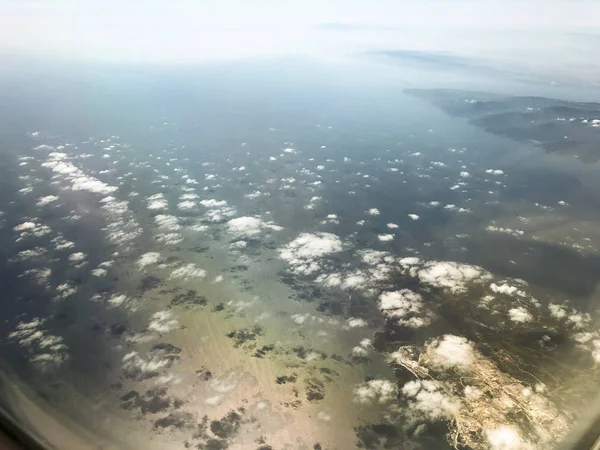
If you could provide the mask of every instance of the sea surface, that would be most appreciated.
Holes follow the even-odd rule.
[[[185,68],[54,67],[3,74],[0,137],[0,224],[2,407],[36,437],[59,448],[341,449],[420,448],[529,449],[554,447],[581,419],[582,405],[592,405],[599,376],[598,286],[600,233],[599,168],[491,134],[402,91],[416,87],[478,88],[492,92],[581,98],[573,89],[418,74],[387,66],[324,66],[302,60]]]

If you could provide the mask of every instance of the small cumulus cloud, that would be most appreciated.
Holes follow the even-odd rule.
[[[321,260],[331,254],[342,251],[343,247],[342,242],[339,237],[331,233],[302,233],[298,237],[288,244],[278,250],[280,258],[287,262],[295,273],[307,275],[317,272],[321,269]]]
[[[159,311],[153,314],[150,319],[148,327],[148,331],[156,332],[160,334],[164,334],[179,328],[179,322],[174,318],[173,314],[169,311],[163,310],[165,311]]]
[[[474,352],[474,347],[472,343],[463,337],[448,334],[439,339],[434,340],[428,344],[428,354],[430,358],[430,364],[432,368],[445,369],[454,368],[462,370],[468,369],[473,363],[475,357]]]
[[[68,348],[62,337],[51,334],[44,327],[45,319],[35,318],[28,322],[19,322],[14,331],[8,334],[9,339],[26,349],[30,361],[42,370],[48,370],[62,365],[69,357],[68,352]]]
[[[402,387],[401,392],[408,402],[408,415],[412,421],[433,421],[443,419],[450,419],[456,415],[460,409],[460,401],[452,395],[446,385],[436,380],[415,380],[407,383]]]
[[[508,311],[509,317],[511,321],[518,323],[523,323],[530,322],[533,318],[531,314],[524,307],[520,306],[519,307],[513,308]]]
[[[147,198],[148,209],[151,210],[163,210],[167,208],[168,208],[168,203],[164,196],[165,195],[161,193],[157,193],[157,194],[152,195]]]
[[[397,395],[398,391],[396,385],[388,380],[382,379],[375,379],[362,383],[356,386],[353,391],[354,397],[354,401],[358,403],[368,404],[373,403],[386,403],[392,401]]]
[[[42,207],[50,204],[55,202],[60,199],[59,198],[58,196],[52,195],[50,195],[39,198],[36,204],[38,207]]]
[[[156,252],[148,252],[144,254],[137,260],[137,264],[140,269],[144,269],[148,266],[151,265],[156,264],[161,260],[161,256],[160,253]]]
[[[183,279],[202,278],[206,277],[207,273],[204,269],[199,268],[193,263],[188,263],[172,271],[169,277],[171,279]]]
[[[249,217],[245,216],[232,219],[227,222],[228,231],[232,234],[238,237],[249,237],[258,235],[264,230],[268,230],[281,231],[283,228],[270,221],[266,222],[257,217]]]

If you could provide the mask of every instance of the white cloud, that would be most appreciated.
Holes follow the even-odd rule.
[[[231,206],[229,206],[225,200],[207,199],[209,200],[202,200],[199,202],[203,207],[209,208],[204,215],[205,219],[211,222],[220,222],[230,217],[234,216],[237,212],[235,208]]]
[[[68,347],[65,345],[62,337],[50,334],[43,326],[45,320],[37,318],[35,318],[28,322],[19,322],[13,332],[9,333],[8,337],[26,349],[29,354],[29,360],[34,364],[43,370],[48,370],[59,366],[68,359]]]
[[[593,350],[592,351],[592,356],[594,360],[596,363],[600,363],[600,339],[596,339],[592,341]]]
[[[164,334],[179,328],[179,322],[175,319],[170,311],[163,310],[165,311],[159,311],[155,313],[151,316],[150,321],[148,326],[148,330],[159,333]]]
[[[461,171],[463,172],[460,172],[460,177],[465,178],[471,177],[470,176],[469,172],[465,171]]]
[[[438,287],[442,288],[452,293],[460,293],[465,292],[469,283],[481,283],[492,278],[490,274],[482,268],[478,266],[463,264],[455,262],[433,261],[424,264],[423,268],[418,271],[418,276],[422,282]]]
[[[27,249],[19,252],[14,260],[20,261],[24,261],[34,259],[43,256],[47,253],[46,249],[42,247],[36,247],[31,249]]]
[[[516,237],[525,235],[523,230],[507,228],[500,227],[493,225],[488,225],[487,227],[486,225],[486,230],[490,232],[495,232],[499,233],[508,234]]]
[[[396,396],[398,391],[396,385],[388,380],[382,379],[374,379],[358,385],[353,390],[355,402],[366,404],[371,403],[385,403],[393,400]]]
[[[373,343],[371,339],[367,338],[362,338],[358,345],[364,348],[372,348]]]
[[[409,267],[421,265],[423,262],[420,258],[416,257],[403,257],[405,258],[401,258],[398,262],[404,267]]]
[[[485,435],[491,450],[524,450],[530,447],[524,443],[516,428],[509,426],[501,426],[497,428],[485,430]]]
[[[56,148],[50,145],[45,144],[41,144],[33,148],[34,150],[39,151],[44,151],[51,152],[56,150]],[[39,136],[39,132],[34,132],[30,134],[33,136]]]
[[[140,356],[138,352],[133,351],[123,356],[122,360],[123,364],[123,370],[131,377],[135,376],[140,372],[143,379],[146,374],[153,374],[159,370],[167,368],[172,364],[172,360],[165,356],[166,355],[154,354],[150,355],[148,359],[145,359]]]
[[[160,215],[155,216],[154,220],[156,225],[161,229],[172,231],[176,231],[181,229],[181,225],[179,223],[179,219],[175,216],[158,214]]]
[[[496,175],[502,175],[505,173],[501,170],[497,169],[486,169],[485,172],[489,174]]]
[[[248,242],[244,240],[239,240],[229,244],[229,249],[233,251],[237,251],[242,250],[246,248],[248,244]]]
[[[387,226],[390,229],[396,229],[400,227],[397,224],[393,223],[388,223]]]
[[[367,284],[369,280],[367,274],[366,274],[359,270],[357,270],[354,272],[346,275],[341,285],[342,289],[350,290],[363,288]]]
[[[513,308],[508,311],[509,317],[511,321],[519,323],[523,323],[531,321],[533,317],[524,307],[520,306],[520,307]]]
[[[580,332],[572,335],[572,339],[579,343],[583,344],[588,342],[591,341],[594,336],[594,334],[590,332]]]
[[[86,176],[82,174],[82,175],[75,179],[73,181],[71,188],[74,191],[87,191],[93,193],[106,195],[115,192],[118,188],[115,186],[111,186],[99,180],[92,177]]]
[[[262,196],[270,196],[270,193],[268,192],[262,192],[258,190],[256,190],[254,191],[244,195],[247,198],[254,199],[258,198]]]
[[[246,237],[255,236],[265,229],[269,229],[279,231],[283,229],[282,227],[278,226],[272,222],[265,222],[257,217],[249,217],[245,216],[229,220],[227,223],[228,231],[233,234],[239,237]]]
[[[241,374],[233,370],[231,370],[218,377],[213,377],[209,382],[209,386],[211,390],[219,394],[219,400],[222,395],[227,394],[235,390],[238,385],[244,378],[246,374]]]
[[[102,277],[107,275],[107,270],[102,268],[96,268],[91,271],[91,275],[98,277]]]
[[[155,236],[157,241],[158,242],[165,245],[175,245],[179,244],[184,241],[183,236],[177,233],[160,233]]]
[[[194,201],[186,200],[178,203],[178,208],[181,210],[189,210],[194,209],[197,205],[198,204]]]
[[[419,220],[419,216],[415,214],[407,214],[409,215],[407,216],[413,220]]]
[[[325,220],[321,221],[322,224],[328,224],[326,223],[334,224],[338,224],[340,223],[337,215],[335,214],[328,214]]]
[[[368,326],[368,324],[364,319],[360,318],[353,317],[353,318],[348,319],[347,324],[349,328],[360,328]]]
[[[208,230],[209,228],[209,226],[208,225],[198,224],[193,224],[188,227],[189,230],[197,232],[203,232]]]
[[[309,313],[305,313],[307,314],[295,314],[291,315],[291,319],[298,325],[300,325],[302,324],[312,317]]]
[[[197,267],[193,263],[189,263],[176,269],[172,271],[169,278],[172,279],[181,279],[200,278],[204,278],[207,274],[205,270]]]
[[[550,303],[548,306],[551,316],[556,317],[554,318],[560,319],[565,318],[567,314],[567,312],[565,308],[561,306],[556,304]]]
[[[218,201],[220,200],[211,199],[207,199],[209,200],[201,200],[199,203],[203,206],[209,208],[215,208],[227,206],[227,202],[224,200]]]
[[[477,400],[483,396],[483,391],[482,391],[478,388],[473,386],[467,385],[464,389],[464,395],[467,400],[472,401]]]
[[[364,358],[368,356],[368,349],[364,348],[360,346],[355,346],[352,350],[352,356],[356,358]]]
[[[72,249],[75,245],[72,241],[68,241],[61,235],[59,235],[51,240],[51,244],[55,245],[54,246],[54,249],[58,251],[63,250]]]
[[[38,207],[42,207],[51,203],[55,202],[60,199],[59,198],[58,196],[52,195],[50,195],[39,198],[36,204]]]
[[[380,215],[380,213],[379,209],[375,208],[369,208],[371,209],[367,210],[367,214],[368,214],[372,216],[376,216]]]
[[[196,200],[200,197],[194,192],[186,192],[180,196],[180,200],[182,201],[195,200]]]
[[[51,229],[46,225],[32,221],[26,221],[14,227],[13,230],[18,233],[19,237],[15,240],[18,242],[30,237],[39,237],[44,236],[51,233]]]
[[[435,368],[444,369],[450,368],[467,369],[472,365],[475,357],[473,343],[462,337],[448,334],[439,339],[433,340],[428,346],[428,354],[430,357],[430,365]]]
[[[52,273],[51,268],[32,268],[34,269],[29,269],[18,276],[21,277],[29,277],[33,279],[37,284],[41,286],[48,287],[49,280]]]
[[[117,307],[121,306],[127,302],[128,302],[129,298],[127,295],[123,294],[113,294],[109,299],[108,297],[107,303],[112,307]]]
[[[379,234],[377,237],[379,241],[384,242],[388,242],[393,240],[394,239],[394,235],[392,234]]]
[[[321,270],[320,260],[328,255],[342,251],[343,247],[342,243],[338,236],[331,233],[302,233],[294,240],[285,246],[279,249],[279,256],[291,266],[293,271],[299,274],[311,274]]]
[[[66,153],[57,152],[53,152],[48,155],[48,160],[41,165],[50,169],[57,174],[62,175],[69,175],[77,173],[79,169],[71,163],[67,161],[68,157]]]
[[[378,306],[383,315],[390,319],[397,319],[398,325],[414,328],[418,328],[429,324],[429,318],[423,312],[423,305],[422,298],[419,294],[407,289],[398,291],[391,291],[382,293],[379,298]]]
[[[105,293],[96,293],[89,299],[93,302],[105,302],[109,308],[121,308],[133,312],[137,311],[139,307],[140,303],[140,298],[133,298],[121,293],[114,293],[110,296]]]
[[[319,411],[316,416],[318,420],[325,421],[327,421],[326,422],[331,420],[331,415],[328,413],[323,411]]]
[[[329,274],[322,274],[317,277],[315,281],[318,283],[322,284],[327,287],[340,287],[343,281],[343,276],[338,273],[331,273]]]
[[[153,210],[162,210],[168,208],[168,203],[166,199],[164,198],[164,194],[160,193],[159,193],[152,195],[147,198],[148,205],[148,209]]]
[[[363,249],[359,250],[359,254],[363,262],[371,266],[379,264],[383,262],[390,263],[394,261],[394,259],[389,252],[370,249]]]
[[[78,288],[74,286],[69,282],[68,282],[58,285],[55,290],[57,294],[54,298],[54,300],[59,300],[64,299],[73,295],[78,292]]]
[[[404,289],[399,291],[390,291],[382,293],[379,298],[379,309],[387,315],[401,317],[410,312],[418,312],[422,306],[422,298],[419,294],[407,289]]]
[[[479,306],[483,308],[488,308],[490,304],[495,298],[494,296],[490,295],[486,295],[482,297],[480,301]]]
[[[137,264],[140,269],[144,269],[145,268],[149,265],[155,264],[159,262],[161,258],[160,254],[156,252],[148,252],[144,254],[138,259]]]
[[[54,172],[56,176],[62,177],[62,179],[70,183],[70,189],[74,191],[86,191],[99,194],[109,194],[115,192],[118,188],[107,184],[93,177],[87,175],[80,169],[68,161],[68,154],[57,152],[53,152],[49,154],[46,162],[42,163],[42,166],[50,169]]]
[[[455,416],[460,410],[460,401],[447,392],[448,390],[444,384],[435,380],[415,380],[407,383],[403,386],[401,392],[408,400],[408,412],[412,420],[417,421],[424,420],[429,421],[433,421],[441,419],[449,419]]]
[[[100,200],[104,211],[109,222],[102,230],[107,232],[107,237],[110,242],[116,245],[121,245],[129,243],[140,235],[143,231],[135,219],[133,212],[129,208],[129,202],[123,201],[111,196],[108,196]],[[126,250],[127,246],[122,248]]]
[[[576,312],[569,316],[567,320],[572,324],[575,329],[579,329],[583,328],[590,322],[591,318],[589,314],[587,313],[584,314]]]
[[[505,283],[500,284],[490,283],[490,290],[496,293],[503,294],[511,296],[518,295],[522,297],[526,297],[528,295],[522,290],[521,290],[516,286]]]
[[[356,358],[364,358],[368,356],[369,352],[372,348],[372,343],[371,339],[365,338],[360,341],[358,346],[355,346],[352,350],[352,356]]]
[[[73,253],[68,256],[68,260],[71,262],[80,262],[84,260],[85,260],[86,256],[85,253],[81,252],[75,252],[77,253]]]

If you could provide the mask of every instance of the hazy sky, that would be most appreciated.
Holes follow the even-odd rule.
[[[329,58],[372,50],[406,49],[491,57],[509,64],[552,68],[567,64],[579,71],[598,72],[597,52],[600,34],[595,35],[600,18],[600,1],[548,0],[541,1],[447,0],[428,1],[374,0],[365,1],[349,0],[196,0],[120,0],[0,0],[0,51],[6,53],[105,61],[165,63],[247,58],[276,55],[304,55]],[[345,26],[319,27],[323,24],[340,24]]]

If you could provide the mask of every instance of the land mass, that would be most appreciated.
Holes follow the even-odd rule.
[[[407,89],[404,93],[426,100],[451,115],[466,118],[474,125],[494,134],[510,138],[516,141],[530,143],[543,149],[548,152],[576,158],[587,163],[600,162],[600,103],[586,102],[575,102],[542,97],[524,96],[507,96],[483,92],[442,89]]]

